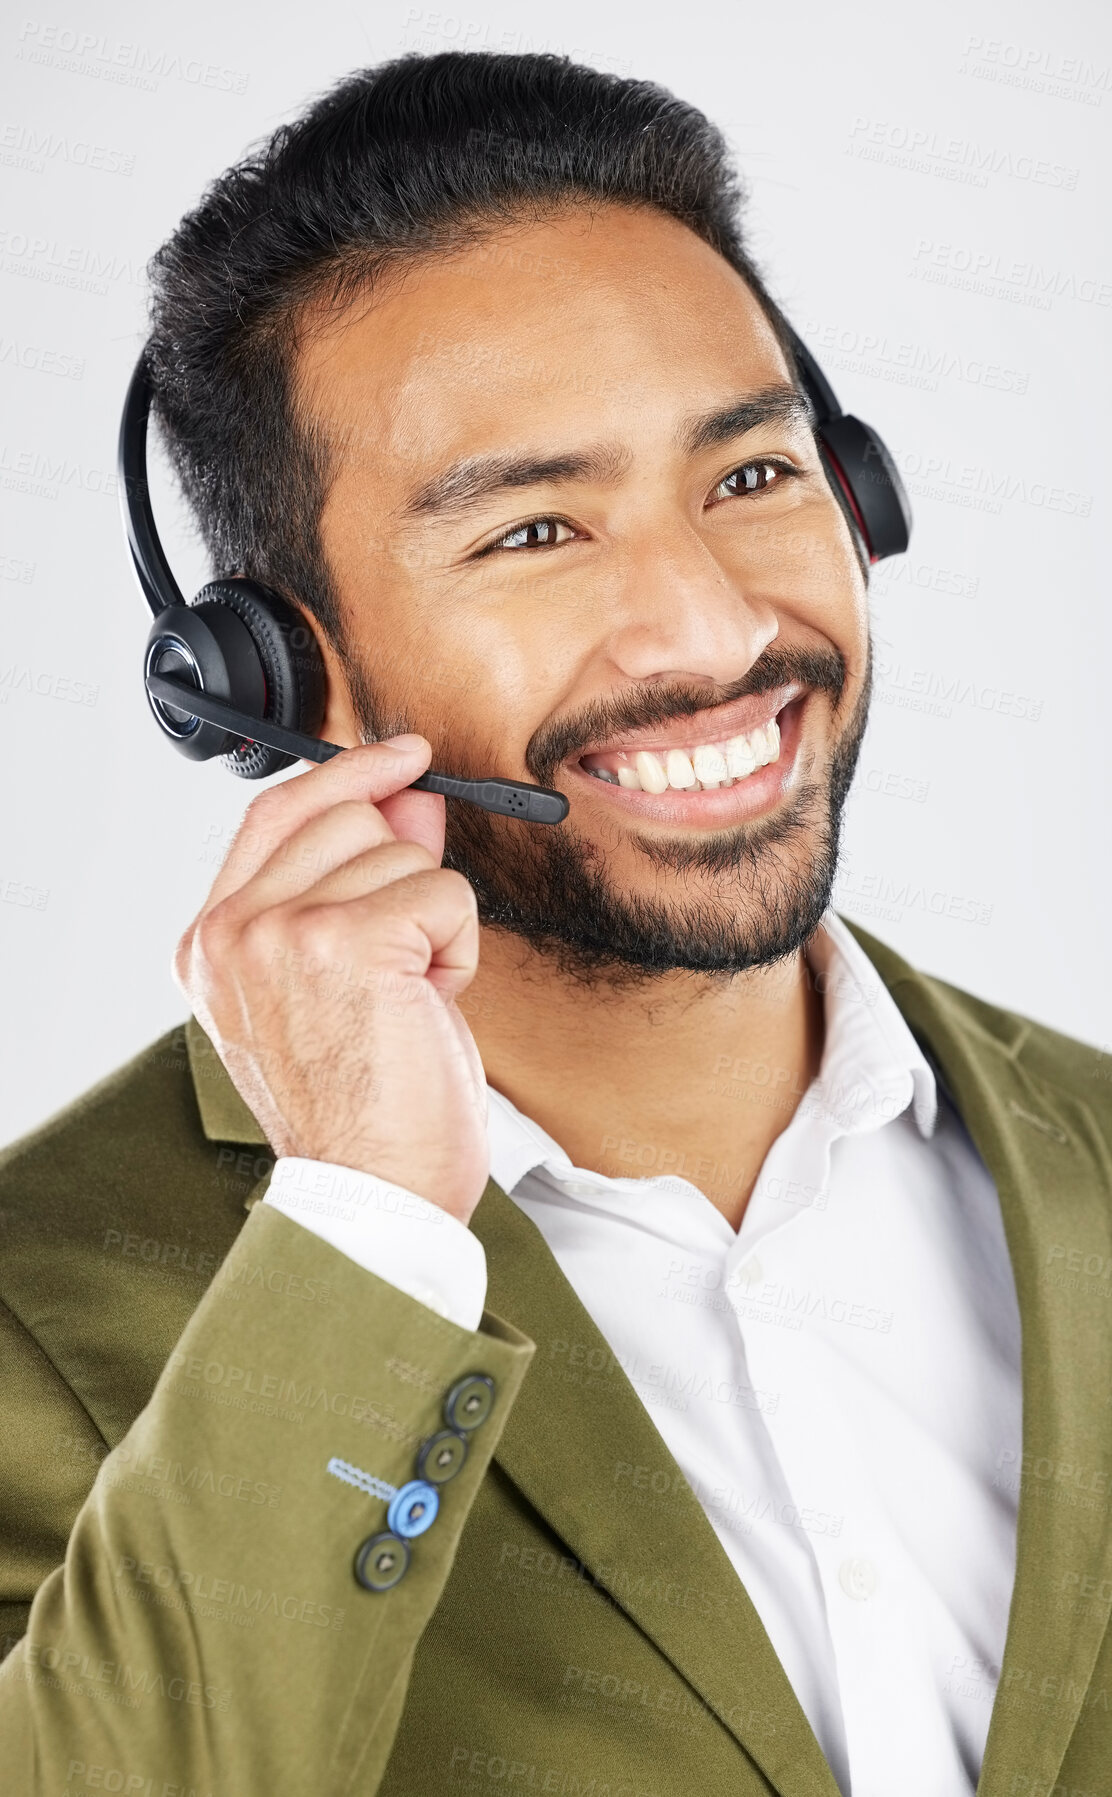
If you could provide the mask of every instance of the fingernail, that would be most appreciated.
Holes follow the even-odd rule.
[[[426,739],[415,733],[404,733],[379,740],[379,746],[388,746],[399,750],[403,753],[418,753],[426,747]]]

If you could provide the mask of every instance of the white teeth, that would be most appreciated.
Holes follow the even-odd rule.
[[[643,790],[657,794],[663,793],[668,788],[668,778],[658,756],[650,751],[640,751],[636,754],[634,763]]]
[[[720,750],[711,745],[700,745],[695,750],[692,760],[695,775],[704,787],[718,784],[727,777],[727,762]]]
[[[669,789],[687,790],[728,788],[779,757],[781,744],[779,724],[773,720],[744,735],[739,735],[720,745],[700,744],[691,752],[676,748],[668,749],[662,756],[650,750],[637,751],[632,764],[620,761],[616,773],[598,768],[589,770],[597,777],[627,789],[659,794]]]
[[[677,789],[691,789],[697,784],[696,776],[691,759],[684,750],[672,748],[667,751],[665,761],[665,768],[669,785]]]
[[[755,770],[759,764],[754,748],[748,736],[737,736],[725,744],[725,753],[728,775],[735,778],[746,776]]]

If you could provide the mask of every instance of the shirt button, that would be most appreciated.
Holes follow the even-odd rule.
[[[597,1189],[594,1184],[582,1181],[563,1181],[562,1183],[566,1192],[573,1196],[584,1198],[588,1198],[595,1195]]]
[[[838,1570],[839,1582],[846,1595],[855,1600],[861,1601],[869,1599],[876,1591],[878,1584],[878,1577],[875,1566],[867,1558],[853,1557],[843,1561]]]
[[[371,1537],[362,1543],[356,1554],[354,1565],[354,1574],[357,1581],[364,1589],[374,1592],[389,1590],[401,1580],[409,1566],[410,1552],[407,1542],[390,1532],[384,1532]]]
[[[763,1277],[763,1269],[758,1259],[752,1255],[727,1279],[727,1284],[740,1289],[744,1294],[760,1283]]]

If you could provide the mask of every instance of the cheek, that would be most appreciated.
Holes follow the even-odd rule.
[[[453,745],[490,764],[486,772],[514,771],[536,729],[566,701],[582,651],[573,628],[545,626],[541,604],[477,604],[443,589],[431,601],[427,582],[396,585],[380,614],[379,638],[382,648],[371,674],[384,699],[397,705],[443,753]]]
[[[559,626],[540,608],[514,606],[495,615],[472,615],[455,645],[460,712],[472,720],[472,739],[505,746],[519,760],[536,729],[565,704],[575,685],[575,671],[582,658],[574,630],[562,614]]]
[[[867,587],[846,520],[833,496],[822,488],[783,518],[748,521],[731,546],[727,541],[724,557],[741,591],[767,600],[777,609],[833,641],[851,659],[867,628]]]

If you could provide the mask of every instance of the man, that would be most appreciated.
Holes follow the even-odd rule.
[[[350,78],[218,183],[156,258],[152,358],[162,424],[216,564],[287,593],[317,633],[329,680],[322,735],[351,751],[258,796],[173,964],[193,1016],[7,1156],[4,1574],[11,1651],[0,1677],[3,1788],[21,1792],[428,1793],[985,1793],[1111,1790],[1108,1327],[1112,1113],[1094,1050],[925,975],[830,909],[842,811],[868,715],[870,654],[862,545],[824,476],[781,319],[741,246],[722,141],[702,117],[659,90],[542,57],[413,58]],[[566,825],[544,833],[406,789],[429,764],[553,784],[571,801]]]

